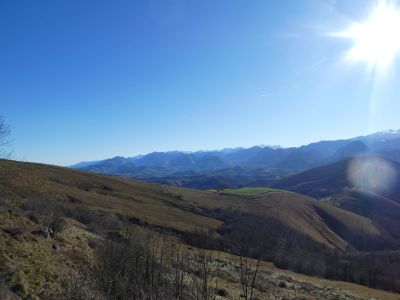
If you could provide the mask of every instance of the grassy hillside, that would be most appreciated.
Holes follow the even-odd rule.
[[[351,158],[335,163],[303,172],[279,181],[274,187],[281,188],[301,193],[321,199],[325,202],[370,219],[380,231],[387,241],[391,240],[391,247],[395,249],[399,248],[400,209],[399,202],[400,176],[400,164],[383,158],[373,156],[371,157],[368,156],[360,158]]]
[[[192,231],[198,228],[209,230],[218,228],[223,222],[219,219],[209,215],[204,211],[221,208],[235,208],[255,215],[272,217],[280,220],[291,227],[321,243],[341,249],[347,247],[347,242],[341,237],[335,234],[319,215],[320,210],[336,220],[351,232],[362,233],[369,237],[379,236],[379,231],[368,219],[328,205],[319,203],[311,198],[289,192],[279,191],[256,195],[243,201],[240,197],[232,196],[219,193],[169,187],[132,180],[101,175],[52,166],[3,161],[2,166],[13,168],[16,172],[17,176],[9,188],[9,197],[16,199],[43,197],[47,199],[71,203],[75,205],[84,204],[95,210],[102,212],[122,215],[142,222],[181,231]]]
[[[9,197],[15,199],[46,197],[46,199],[72,203],[77,205],[82,204],[87,205],[92,209],[104,212],[124,215],[129,218],[136,218],[142,221],[179,230],[192,229],[197,226],[204,228],[215,228],[221,223],[216,220],[191,212],[195,207],[184,201],[178,195],[174,195],[160,185],[152,184],[108,176],[99,175],[92,173],[75,171],[70,169],[52,166],[5,161],[1,161],[2,165],[11,168],[16,171],[16,176],[9,188]]]
[[[341,161],[315,168],[285,178],[275,183],[273,187],[292,191],[320,199],[326,197],[342,192],[350,188],[356,188],[374,192],[400,203],[400,163],[396,162],[377,156],[365,156],[363,157],[353,157],[347,158]]]
[[[400,233],[398,229],[400,228],[400,204],[390,199],[372,192],[353,188],[324,199],[324,201],[333,205],[366,217],[374,221],[381,230],[381,231],[386,233],[388,239],[393,238],[393,245],[398,245],[398,241],[400,237]]]
[[[248,196],[253,196],[259,194],[277,191],[277,190],[269,188],[259,187],[247,187],[249,188],[230,189],[225,189],[220,192],[223,194],[229,195]]]
[[[283,266],[312,274],[324,276],[329,273],[321,269],[315,270],[319,265],[304,265],[315,253],[324,265],[331,250],[368,249],[365,245],[375,244],[384,245],[392,241],[368,218],[296,193],[276,190],[264,192],[246,190],[246,195],[232,195],[210,191],[202,191],[170,187],[45,165],[0,160],[0,168],[13,175],[7,184],[6,200],[2,206],[0,227],[2,274],[7,277],[14,290],[21,296],[45,292],[47,285],[55,284],[64,273],[86,263],[81,257],[91,257],[92,240],[119,236],[129,227],[139,226],[176,237],[196,247],[216,248],[238,254],[236,242],[241,240],[238,233],[244,233],[249,240],[249,245],[255,245],[264,251],[264,259],[271,259]],[[38,233],[38,216],[48,205],[63,212],[66,222],[66,229],[55,238],[47,238]]]

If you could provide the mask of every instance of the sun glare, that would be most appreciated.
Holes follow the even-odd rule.
[[[395,5],[384,2],[380,2],[372,13],[369,19],[362,23],[358,23],[351,27],[347,30],[339,34],[341,37],[353,39],[354,45],[347,54],[347,58],[356,62],[364,62],[372,66],[385,67],[393,61],[400,51],[400,11]]]

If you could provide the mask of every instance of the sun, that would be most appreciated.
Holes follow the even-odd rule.
[[[354,46],[347,52],[347,58],[355,62],[364,62],[371,66],[384,67],[388,66],[400,52],[400,11],[393,3],[379,2],[370,17],[365,22],[357,23],[339,34],[340,37],[348,38],[354,40]]]

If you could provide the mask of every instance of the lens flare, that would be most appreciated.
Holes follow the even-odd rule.
[[[351,162],[348,169],[348,178],[351,183],[357,188],[361,188],[367,190],[375,192],[389,192],[395,183],[397,179],[397,174],[393,167],[386,161],[381,158],[377,157],[361,157],[357,158],[354,158]]]

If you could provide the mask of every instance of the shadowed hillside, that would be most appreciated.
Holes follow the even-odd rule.
[[[322,199],[324,203],[329,203],[346,210],[368,218],[378,227],[383,235],[389,240],[398,241],[400,234],[399,230],[400,226],[400,208],[399,204],[400,178],[400,164],[390,160],[374,156],[364,156],[366,157],[351,158],[335,163],[303,172],[284,179],[275,184],[274,187],[285,189]],[[398,245],[395,241],[394,245]]]
[[[308,170],[283,179],[272,185],[275,187],[293,191],[311,196],[319,199],[336,194],[351,188],[357,188],[378,193],[395,201],[400,203],[400,164],[385,158],[377,156],[364,156],[360,157],[348,158],[338,162]]]

